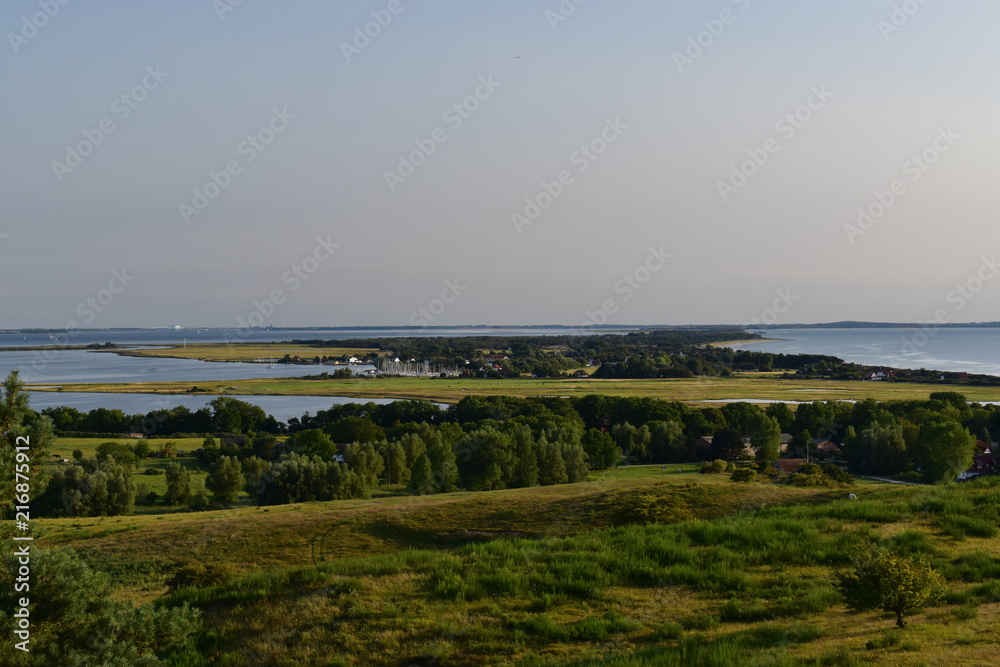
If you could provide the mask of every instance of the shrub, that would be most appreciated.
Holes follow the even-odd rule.
[[[850,485],[854,484],[854,477],[848,471],[833,463],[825,463],[821,465],[823,473],[838,483]]]
[[[878,608],[895,614],[898,627],[905,627],[904,615],[920,609],[939,600],[945,593],[944,578],[930,567],[926,560],[901,556],[874,547],[856,556],[853,572],[841,576],[840,587],[850,604],[856,609],[861,610]]]
[[[682,617],[677,621],[684,630],[689,630],[705,631],[713,629],[718,626],[719,622],[718,616],[710,615],[699,615],[695,614]]]
[[[667,622],[656,627],[654,631],[654,635],[658,641],[664,641],[675,640],[681,637],[683,630],[680,624],[673,622]]]
[[[207,564],[198,561],[190,560],[181,563],[170,578],[165,582],[171,594],[181,588],[189,586],[200,588],[205,588],[217,586],[223,584],[233,577],[234,573],[228,566],[215,564]]]
[[[190,506],[193,511],[205,511],[212,508],[212,502],[211,498],[205,490],[199,490],[191,500]]]
[[[730,480],[734,482],[741,482],[748,483],[753,482],[756,478],[756,472],[750,468],[742,468],[733,472],[730,477]]]

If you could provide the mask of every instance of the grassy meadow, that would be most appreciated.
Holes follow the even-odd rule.
[[[549,396],[580,396],[597,393],[613,396],[639,396],[688,402],[754,399],[776,401],[927,399],[930,393],[954,388],[946,385],[882,382],[782,379],[768,373],[747,373],[728,378],[703,377],[679,379],[603,379],[581,378],[554,379],[532,378],[502,379],[411,378],[345,379],[311,380],[292,378],[189,382],[99,383],[48,385],[28,388],[41,391],[132,393],[187,393],[196,385],[199,391],[213,394],[246,395],[323,395],[368,398],[423,399],[453,403],[469,395]],[[1000,401],[1000,387],[962,386],[959,390],[972,401]]]
[[[630,665],[983,665],[1000,647],[995,631],[1000,609],[1000,485],[987,481],[939,487],[886,485],[861,482],[850,488],[803,488],[763,481],[739,485],[724,475],[700,475],[694,465],[619,467],[579,484],[486,492],[375,499],[101,518],[38,520],[40,546],[72,545],[96,568],[112,573],[120,598],[169,605],[187,602],[203,610],[204,626],[197,639],[169,660],[174,665]],[[837,572],[848,566],[851,554],[870,540],[928,558],[949,581],[945,600],[910,619],[908,628],[896,630],[890,614],[848,612],[835,586]],[[194,562],[209,566],[198,585],[169,591],[167,582],[180,565]]]

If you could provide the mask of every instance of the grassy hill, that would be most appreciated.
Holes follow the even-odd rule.
[[[173,664],[367,665],[576,664],[623,665],[986,664],[999,647],[994,629],[1000,607],[1000,486],[985,482],[946,487],[856,485],[857,500],[848,500],[846,489],[804,488],[766,482],[736,484],[723,475],[694,475],[690,466],[624,468],[580,484],[489,492],[407,497],[96,519],[40,520],[41,546],[72,545],[95,567],[113,573],[120,598],[163,604],[192,603],[204,611],[205,627],[185,654],[172,656]],[[904,552],[927,556],[950,583],[946,601],[913,618],[910,627],[898,632],[887,614],[847,612],[833,583],[859,545],[876,540]],[[196,571],[198,584],[169,593],[166,583],[182,564]]]

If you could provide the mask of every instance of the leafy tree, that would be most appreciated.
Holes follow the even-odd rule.
[[[205,489],[200,489],[191,497],[190,507],[192,510],[200,512],[203,511],[207,511],[213,508],[211,497]]]
[[[907,557],[872,547],[854,558],[854,570],[840,576],[840,588],[853,608],[858,610],[879,609],[896,614],[897,627],[905,627],[904,616],[936,602],[945,592],[944,578],[923,559]]]
[[[883,427],[878,421],[862,431],[858,439],[859,453],[863,460],[866,454],[873,474],[887,475],[897,474],[905,469],[909,459],[902,428],[897,425]]]
[[[781,428],[777,419],[762,413],[755,421],[749,432],[750,443],[754,449],[757,460],[772,460],[777,459],[780,453]]]
[[[421,454],[415,462],[410,479],[409,487],[410,491],[418,495],[433,493],[435,489],[431,464],[429,457],[425,454]]]
[[[516,462],[514,478],[512,482],[515,487],[530,487],[538,485],[539,475],[537,447],[530,428],[520,424],[511,434]]]
[[[190,475],[188,469],[184,466],[178,463],[171,463],[167,465],[165,472],[167,488],[165,495],[165,502],[169,505],[186,505],[190,499]]]
[[[466,487],[472,490],[493,490],[505,488],[514,477],[514,467],[516,461],[510,436],[493,428],[483,428],[470,433],[456,444],[455,450],[459,469]],[[540,474],[544,472],[539,461]]]
[[[793,437],[789,445],[790,454],[792,454],[791,458],[806,458],[812,446],[812,434],[807,430],[803,429],[798,431]]]
[[[345,460],[349,468],[356,472],[364,481],[366,487],[377,488],[378,484],[378,478],[383,469],[384,463],[382,458],[371,443],[353,443],[345,448]]]
[[[263,431],[259,431],[252,437],[251,448],[253,451],[253,455],[266,461],[272,459],[278,442],[276,437],[271,433]]]
[[[745,445],[741,433],[737,430],[729,426],[718,431],[713,439],[711,449],[712,455],[717,458],[732,461],[741,457],[745,451]]]
[[[38,474],[41,466],[46,460],[52,436],[52,424],[48,417],[38,417],[30,411],[28,394],[24,390],[18,371],[11,371],[0,387],[0,462],[0,470],[4,471],[0,478],[0,514],[5,516],[17,505],[29,504],[15,499],[19,496],[28,496],[27,500],[38,496],[44,489],[44,478]],[[29,477],[33,481],[25,487],[16,485],[24,481],[16,478],[16,472]],[[18,452],[14,447],[23,446],[26,441],[29,448],[26,452]],[[18,438],[26,438],[18,442]]]
[[[573,442],[560,442],[561,455],[566,471],[567,482],[574,483],[581,481],[587,478],[589,471],[586,458],[586,453],[581,444]]]
[[[628,422],[623,422],[612,427],[611,436],[622,451],[624,456],[637,461],[648,460],[651,434],[647,425],[637,428]]]
[[[213,431],[237,434],[244,434],[260,430],[267,420],[268,416],[263,409],[258,406],[226,396],[222,396],[215,399],[209,403],[212,410],[212,421]]]
[[[12,585],[0,587],[0,623],[5,639],[0,648],[0,663],[9,665],[82,667],[86,665],[97,665],[150,667],[164,664],[158,657],[185,642],[198,626],[198,612],[185,605],[174,607],[150,604],[136,608],[132,602],[115,599],[108,575],[92,570],[74,551],[60,549],[46,550],[33,547],[31,589],[31,622],[30,653],[25,654],[15,648],[14,632],[16,625],[13,614],[18,598],[26,596]],[[14,582],[20,564],[16,556],[8,551],[2,563],[4,581]]]
[[[70,516],[111,516],[131,514],[135,506],[136,489],[130,468],[116,463],[111,458],[100,461],[88,459],[55,472],[44,494],[39,499],[39,505],[46,514]]]
[[[939,421],[935,420],[923,424],[920,429],[917,445],[917,456],[919,465],[923,468],[928,481],[935,482],[954,480],[957,475],[965,471],[972,465],[976,438],[966,430],[960,423],[950,420]]]
[[[352,416],[347,416],[325,426],[323,430],[337,443],[349,443],[354,442],[361,443],[380,442],[386,439],[385,431],[373,421],[367,418]]]
[[[601,470],[615,466],[621,461],[623,456],[622,451],[608,433],[593,429],[589,429],[582,438],[582,444],[587,454],[591,466],[596,469]]]
[[[260,479],[263,474],[269,467],[269,463],[259,457],[253,456],[241,461],[244,478],[244,491],[249,495],[251,499],[255,499],[257,494]]]
[[[681,422],[673,420],[667,421],[655,421],[647,424],[650,432],[650,454],[652,462],[659,463],[678,462],[684,460],[684,428]]]
[[[398,483],[401,484],[407,484],[410,480],[411,470],[407,463],[407,457],[406,452],[403,447],[398,441],[380,443],[378,449],[384,463],[384,469],[386,473],[386,480],[388,484]]]
[[[261,477],[257,497],[258,504],[267,505],[324,500],[329,500],[332,495],[329,474],[329,466],[341,466],[335,462],[327,462],[315,457],[306,457],[296,453],[290,453],[273,463]]]
[[[769,416],[775,419],[778,423],[781,431],[786,432],[792,429],[795,417],[794,413],[786,403],[780,402],[775,402],[769,404],[765,409],[765,413]]]
[[[317,429],[309,429],[297,433],[292,439],[292,444],[295,451],[304,456],[311,457],[317,457],[329,461],[333,460],[334,456],[337,452],[337,448],[330,436],[321,430]]]
[[[456,455],[452,445],[461,433],[461,428],[456,424],[447,424],[437,428],[433,428],[425,424],[421,428],[421,439],[425,444],[427,456],[431,462],[436,491],[447,493],[458,489],[459,472]],[[448,430],[453,426],[456,433],[449,435]]]
[[[240,460],[236,457],[222,456],[217,462],[211,471],[205,483],[207,490],[211,491],[215,499],[222,502],[231,503],[236,502],[240,492],[243,488],[246,480],[243,474]]]
[[[539,438],[537,445],[539,461],[539,483],[543,485],[563,484],[568,482],[568,476],[566,466],[562,454],[562,449],[559,442],[549,442],[544,435]]]
[[[106,442],[99,444],[96,450],[96,458],[99,460],[111,459],[120,464],[131,467],[136,464],[136,455],[130,446],[124,443],[116,442]]]
[[[151,446],[145,440],[141,440],[132,446],[132,450],[137,460],[138,461],[142,461],[148,458],[151,453]]]

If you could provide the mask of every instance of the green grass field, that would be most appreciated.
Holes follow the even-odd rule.
[[[983,483],[943,487],[859,484],[851,488],[861,499],[847,500],[848,489],[802,488],[765,482],[735,484],[725,475],[696,475],[693,464],[616,469],[579,484],[502,491],[344,501],[108,518],[45,519],[37,522],[40,546],[73,545],[94,566],[113,574],[120,598],[137,601],[189,602],[202,609],[208,629],[174,664],[365,665],[814,665],[983,665],[1000,647],[995,628],[1000,612],[1000,486]],[[950,582],[947,599],[912,618],[908,629],[896,631],[888,614],[847,612],[833,582],[860,543],[878,539],[906,552],[926,555]],[[192,560],[213,565],[216,580],[166,597],[165,582],[180,563]],[[658,507],[661,519],[655,524],[636,523],[635,506]]]
[[[769,374],[742,374],[731,378],[656,379],[640,380],[564,379],[540,379],[524,378],[497,380],[481,379],[413,378],[348,379],[340,380],[266,379],[187,383],[167,382],[102,384],[98,383],[29,387],[37,390],[79,392],[186,393],[196,384],[199,390],[215,394],[244,395],[322,395],[370,398],[425,399],[444,402],[455,402],[468,395],[559,396],[579,396],[596,393],[618,396],[642,396],[688,402],[753,399],[773,401],[858,400],[926,399],[933,391],[958,390],[973,401],[1000,401],[1000,388],[903,383],[817,380],[784,380]]]

